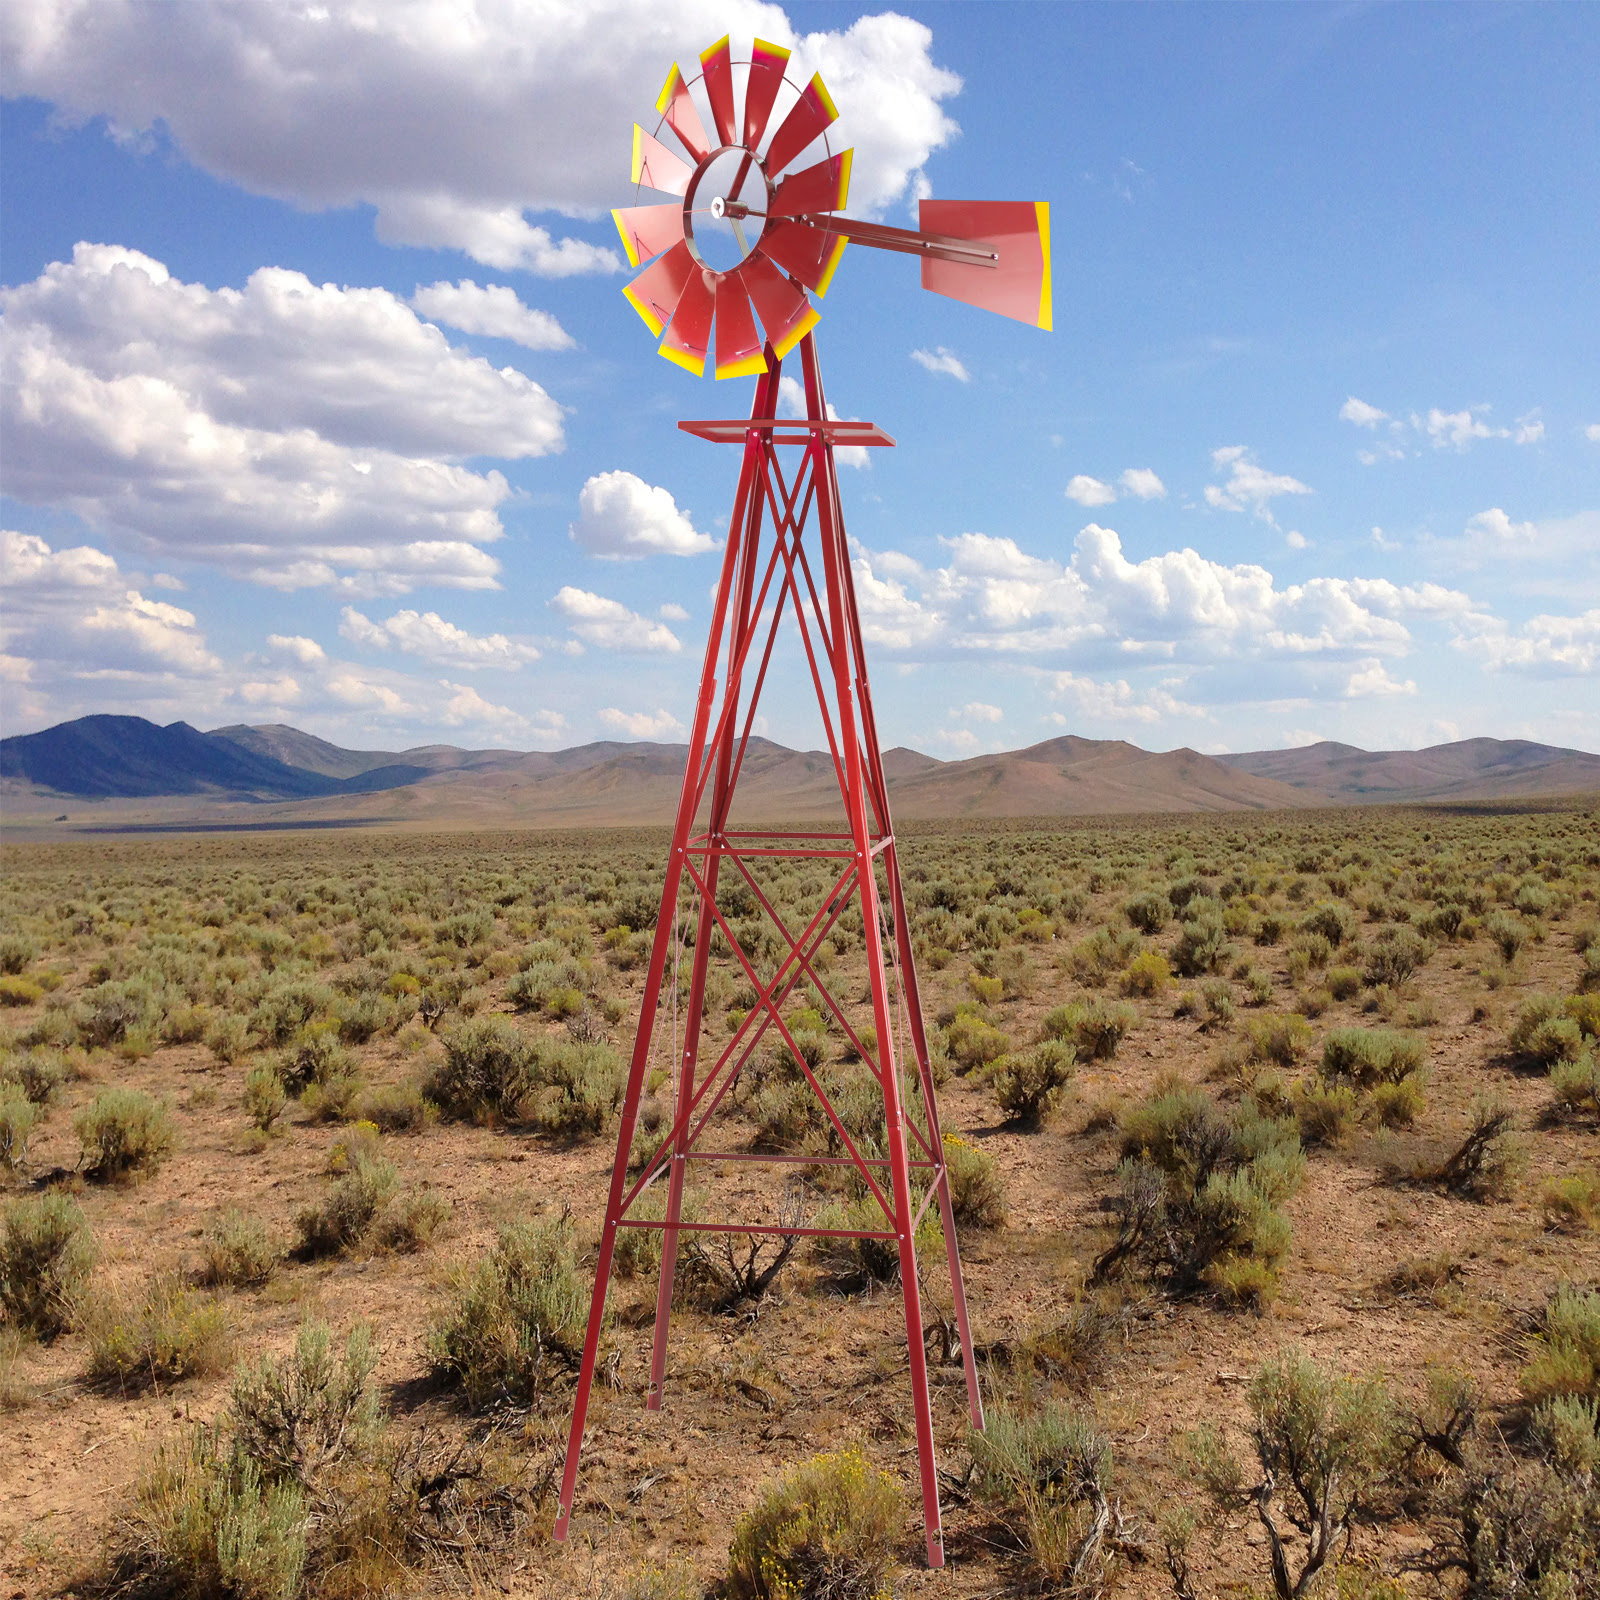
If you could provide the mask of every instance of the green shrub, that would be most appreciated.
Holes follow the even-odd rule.
[[[1421,1069],[1426,1061],[1427,1043],[1418,1036],[1384,1029],[1347,1028],[1332,1030],[1324,1040],[1322,1074],[1329,1079],[1347,1079],[1360,1089],[1370,1089],[1380,1084],[1397,1084]]]
[[[1569,1284],[1558,1285],[1544,1311],[1530,1346],[1530,1360],[1521,1373],[1519,1383],[1523,1395],[1533,1404],[1566,1395],[1592,1400],[1600,1397],[1600,1291],[1584,1290]]]
[[[1552,1063],[1549,1070],[1549,1081],[1556,1109],[1561,1114],[1574,1115],[1586,1114],[1600,1119],[1600,1059],[1593,1050],[1587,1050],[1574,1059],[1560,1059]]]
[[[326,1324],[309,1322],[301,1326],[293,1353],[284,1360],[270,1354],[240,1368],[233,1379],[227,1415],[236,1454],[251,1462],[270,1481],[311,1487],[330,1468],[369,1444],[381,1423],[370,1381],[378,1359],[367,1327],[357,1324],[350,1332],[340,1353]]]
[[[1192,900],[1186,907],[1178,941],[1172,953],[1175,970],[1184,977],[1198,977],[1221,968],[1233,955],[1233,946],[1228,942],[1222,908],[1218,902],[1203,897]]]
[[[894,1283],[900,1275],[899,1243],[893,1238],[818,1237],[812,1240],[812,1255],[825,1274],[842,1286],[852,1288]],[[880,1232],[888,1231],[888,1220],[877,1200],[869,1193],[863,1193],[849,1203],[834,1201],[817,1213],[813,1224],[819,1228]],[[928,1253],[942,1247],[943,1235],[937,1206],[931,1205],[924,1211],[913,1242],[919,1257],[925,1259]],[[887,1184],[880,1184],[888,1198]]]
[[[27,1148],[36,1125],[42,1120],[44,1112],[24,1092],[18,1084],[0,1083],[0,1172],[11,1174],[18,1172],[26,1162]]]
[[[1249,1059],[1257,1063],[1269,1062],[1286,1069],[1297,1065],[1309,1048],[1312,1036],[1310,1027],[1302,1017],[1292,1014],[1268,1014],[1248,1019],[1245,1025],[1245,1038]]]
[[[1600,1178],[1580,1174],[1567,1177],[1547,1179],[1540,1193],[1544,1222],[1547,1229],[1566,1232],[1577,1232],[1592,1225],[1600,1216]]]
[[[390,1085],[382,1085],[368,1090],[359,1100],[359,1113],[362,1120],[369,1121],[385,1133],[420,1133],[437,1120],[438,1110],[414,1081]]]
[[[129,1390],[140,1390],[189,1378],[215,1375],[226,1367],[231,1353],[232,1338],[222,1306],[213,1297],[201,1294],[171,1275],[152,1279],[141,1297],[130,1302],[112,1294],[91,1304],[84,1319],[90,1353],[90,1375],[95,1381]]]
[[[1560,996],[1536,993],[1524,1001],[1508,1034],[1508,1044],[1513,1052],[1529,1060],[1549,1066],[1558,1061],[1577,1059],[1583,1049],[1583,1035],[1579,1021],[1567,1014]]]
[[[572,1226],[565,1222],[517,1225],[504,1228],[489,1255],[475,1266],[457,1270],[450,1282],[451,1302],[432,1332],[430,1342],[435,1370],[442,1376],[461,1385],[472,1407],[482,1409],[501,1401],[526,1402],[543,1398],[578,1363],[585,1335],[590,1285],[579,1265]]]
[[[74,1119],[74,1129],[80,1141],[85,1173],[99,1182],[155,1171],[172,1151],[177,1137],[168,1105],[139,1090],[117,1088],[103,1091]]]
[[[309,1257],[331,1254],[350,1248],[363,1240],[394,1193],[399,1179],[395,1164],[362,1142],[351,1147],[348,1158],[349,1169],[323,1201],[303,1209],[297,1218],[301,1252]]]
[[[953,1216],[958,1224],[983,1228],[992,1228],[1002,1226],[1006,1219],[1004,1182],[993,1157],[983,1150],[955,1134],[945,1133],[942,1140]]]
[[[1105,1571],[1103,1544],[1108,1526],[1112,1463],[1110,1444],[1090,1420],[1068,1405],[1056,1401],[1026,1419],[1004,1406],[990,1410],[984,1431],[968,1436],[977,1495],[1019,1526],[1015,1529],[1048,1593],[1098,1593]]]
[[[1360,991],[1362,980],[1360,970],[1352,966],[1331,967],[1326,974],[1326,984],[1331,997],[1338,1002],[1354,998]]]
[[[260,1218],[230,1206],[207,1225],[202,1238],[202,1280],[211,1286],[256,1287],[268,1282],[282,1262],[285,1250]]]
[[[1371,986],[1385,985],[1398,989],[1433,956],[1434,946],[1414,930],[1404,925],[1385,927],[1368,950],[1364,974],[1365,982]]]
[[[326,985],[312,980],[296,978],[276,984],[265,993],[252,1012],[249,1021],[250,1031],[267,1046],[283,1046],[316,1017],[331,1013],[335,1003],[334,992]]]
[[[1157,951],[1147,951],[1134,958],[1121,977],[1122,992],[1126,995],[1150,998],[1157,998],[1164,994],[1171,980],[1171,971],[1165,959]]]
[[[1527,939],[1527,925],[1518,917],[1502,912],[1496,912],[1484,923],[1484,931],[1498,949],[1504,962],[1511,963],[1524,947]]]
[[[1297,1087],[1293,1104],[1302,1142],[1308,1146],[1340,1147],[1345,1144],[1359,1122],[1360,1108],[1355,1091],[1347,1084],[1306,1080]]]
[[[268,1132],[284,1111],[288,1102],[283,1080],[276,1066],[266,1063],[258,1063],[249,1069],[244,1080],[242,1104],[253,1126],[263,1133]]]
[[[52,1101],[67,1076],[67,1064],[58,1052],[40,1049],[29,1049],[10,1054],[0,1060],[0,1089],[10,1086],[18,1089],[36,1106],[45,1107]]]
[[[379,1217],[374,1234],[375,1243],[379,1249],[395,1253],[414,1253],[428,1247],[441,1227],[448,1221],[451,1208],[443,1196],[428,1188],[409,1190],[401,1194]]]
[[[1380,1083],[1371,1091],[1370,1102],[1374,1116],[1381,1126],[1388,1128],[1408,1128],[1414,1125],[1425,1109],[1426,1101],[1424,1082],[1426,1073],[1418,1071],[1394,1083]]]
[[[45,991],[40,983],[30,977],[9,975],[0,977],[0,1006],[11,1007],[21,1007],[31,1005],[42,999]]]
[[[243,1058],[250,1049],[250,1033],[247,1019],[232,1013],[225,1013],[211,1018],[204,1033],[204,1042],[217,1060],[225,1064],[232,1064]]]
[[[1600,1467],[1600,1400],[1574,1395],[1561,1395],[1543,1401],[1535,1408],[1531,1420],[1532,1433],[1558,1473],[1570,1478],[1593,1476]]]
[[[15,1201],[6,1207],[0,1229],[0,1307],[10,1325],[28,1335],[49,1341],[72,1325],[84,1289],[97,1257],[84,1213],[70,1197],[57,1192]]]
[[[1131,898],[1123,904],[1123,911],[1130,925],[1141,933],[1152,936],[1164,929],[1172,914],[1171,902],[1165,896],[1147,892]]]
[[[1320,903],[1300,920],[1299,931],[1306,934],[1314,934],[1323,938],[1331,949],[1337,948],[1353,937],[1356,930],[1357,920],[1354,912],[1341,902],[1326,901]]]
[[[1300,1184],[1306,1163],[1293,1123],[1262,1116],[1248,1101],[1227,1114],[1199,1088],[1181,1087],[1160,1092],[1123,1114],[1119,1236],[1095,1263],[1094,1277],[1102,1280],[1129,1266],[1140,1267],[1181,1295],[1205,1285],[1244,1301],[1260,1300],[1289,1244],[1292,1230],[1280,1208]]]
[[[1010,1036],[990,1024],[976,1012],[959,1010],[945,1031],[946,1052],[965,1071],[988,1065],[1007,1053],[1011,1047]]]
[[[1224,978],[1214,978],[1201,981],[1201,997],[1206,1010],[1205,1027],[1210,1028],[1224,1026],[1233,1020],[1235,1013],[1232,987]]]
[[[10,977],[20,974],[39,957],[39,948],[35,941],[22,934],[10,933],[0,937],[0,973]]]
[[[988,1068],[988,1081],[998,1104],[1009,1118],[1032,1125],[1040,1124],[1052,1115],[1076,1073],[1076,1053],[1073,1046],[1056,1039],[1048,1039],[1027,1049],[1001,1057]]]
[[[579,1044],[526,1038],[503,1017],[486,1017],[466,1022],[445,1039],[445,1058],[430,1076],[423,1090],[447,1115],[527,1122],[550,1132],[568,1135],[591,1134],[601,1132],[619,1104],[623,1085],[623,1068],[614,1050],[604,1044]]]
[[[1071,947],[1064,959],[1065,968],[1081,982],[1097,986],[1103,984],[1113,975],[1125,969],[1143,948],[1141,938],[1133,930],[1103,927]]]
[[[729,1554],[727,1586],[730,1600],[879,1600],[905,1517],[900,1489],[893,1477],[871,1466],[857,1448],[813,1457],[765,1488],[754,1505],[736,1524]]]
[[[1138,1019],[1138,1012],[1130,1004],[1097,1000],[1073,1003],[1053,1009],[1044,1019],[1043,1028],[1050,1039],[1073,1043],[1080,1060],[1112,1059],[1123,1037]]]

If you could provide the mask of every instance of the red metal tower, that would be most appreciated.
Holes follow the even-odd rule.
[[[742,446],[742,458],[625,1096],[554,1532],[567,1534],[618,1229],[659,1229],[663,1246],[647,1407],[661,1407],[678,1246],[684,1232],[872,1239],[898,1251],[929,1563],[944,1564],[915,1238],[926,1211],[938,1206],[973,1426],[984,1425],[943,1145],[839,492],[834,447],[893,445],[875,425],[830,418],[811,330],[819,318],[805,290],[824,294],[847,240],[920,255],[924,287],[1048,328],[1050,324],[1048,213],[1041,203],[922,201],[920,233],[835,216],[846,200],[851,152],[830,153],[825,135],[836,114],[819,75],[801,90],[784,79],[787,52],[758,40],[745,75],[743,123],[735,117],[735,67],[725,38],[702,55],[701,89],[719,137],[707,139],[690,85],[674,66],[657,107],[694,164],[690,166],[636,126],[634,180],[682,198],[614,213],[632,261],[657,257],[624,291],[672,361],[702,373],[716,325],[716,375],[758,377],[749,419],[681,422],[684,432]],[[735,826],[732,807],[782,623],[792,617],[818,703],[844,821],[834,832]],[[871,1203],[866,1225],[821,1228],[792,1220],[684,1220],[684,1191],[690,1162],[835,1165],[852,1171]],[[840,1153],[793,1154],[715,1149],[716,1115],[755,1051],[775,1035],[814,1091]],[[824,1007],[883,1092],[883,1134],[864,1152],[793,1036],[784,1008],[802,996]],[[818,953],[850,909],[859,910],[874,1038],[863,1039],[863,1016],[829,984]],[[756,998],[721,1050],[707,1045],[706,979],[718,935]],[[829,862],[831,886],[804,927],[790,927],[760,873],[784,859]],[[635,1179],[628,1172],[652,1055],[664,1035],[675,1092],[670,1127]],[[695,937],[680,1034],[673,973],[670,1026],[662,1013],[662,982],[690,925]],[[806,415],[778,417],[782,365],[798,345]],[[708,257],[707,217],[732,229],[738,258],[720,269]],[[759,907],[765,960],[726,903]],[[664,1178],[664,1217],[641,1216],[638,1200]],[[823,161],[780,178],[786,167],[821,140]],[[785,98],[792,103],[769,142],[766,125]],[[799,447],[786,470],[779,449]]]

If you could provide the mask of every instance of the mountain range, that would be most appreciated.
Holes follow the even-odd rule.
[[[206,733],[180,722],[163,727],[138,717],[89,716],[36,733],[0,739],[0,782],[10,823],[39,820],[63,800],[92,801],[91,811],[126,822],[179,818],[216,823],[405,823],[440,826],[660,824],[671,819],[687,754],[687,745],[603,741],[560,751],[472,750],[438,744],[397,751],[351,751],[287,725],[233,725]],[[1151,753],[1122,741],[1096,741],[1068,735],[1019,750],[944,761],[901,747],[883,755],[897,817],[907,819],[1280,809],[1344,804],[1486,800],[1600,791],[1600,756],[1531,742],[1472,739],[1415,751],[1367,751],[1331,741],[1285,750],[1210,756],[1188,749]],[[826,752],[804,752],[752,737],[741,772],[737,810],[743,821],[832,816],[839,810],[831,762]]]

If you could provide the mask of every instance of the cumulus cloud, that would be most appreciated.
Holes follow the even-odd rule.
[[[1600,423],[1588,425],[1584,428],[1584,437],[1591,442],[1600,443]]]
[[[998,722],[1002,720],[1004,715],[1002,708],[981,702],[973,701],[959,708],[952,708],[950,715],[955,718],[960,718],[969,721]]]
[[[1227,467],[1229,476],[1223,485],[1207,485],[1204,500],[1214,508],[1235,511],[1250,511],[1261,520],[1277,526],[1269,503],[1274,499],[1288,495],[1312,494],[1310,487],[1291,476],[1268,472],[1256,463],[1250,451],[1245,446],[1229,446],[1212,451],[1213,465],[1219,470]]]
[[[1348,397],[1339,412],[1340,419],[1368,428],[1375,428],[1378,423],[1389,419],[1388,413],[1353,396]]]
[[[216,564],[237,576],[284,589],[323,586],[358,594],[398,594],[422,582],[465,588],[495,587],[499,563],[479,547],[503,535],[496,508],[510,491],[502,473],[472,471],[459,463],[469,456],[537,457],[563,448],[560,407],[527,376],[460,351],[387,290],[317,286],[297,272],[260,268],[240,290],[181,283],[153,258],[120,247],[78,244],[71,263],[54,263],[35,281],[0,291],[5,327],[5,365],[0,410],[11,444],[8,492],[25,501],[69,508],[95,528],[129,537],[148,550]]]
[[[1149,724],[1173,716],[1205,716],[1202,709],[1179,700],[1165,684],[1143,693],[1138,692],[1123,678],[1107,681],[1063,670],[1048,676],[1048,692],[1053,699],[1067,701],[1073,708],[1074,716],[1056,712],[1047,713],[1046,720],[1060,727],[1068,727],[1079,721],[1090,720],[1110,722],[1128,720]]]
[[[1025,553],[1012,539],[971,532],[944,541],[948,563],[930,569],[899,553],[857,551],[853,564],[864,632],[879,647],[947,656],[970,652],[1022,655],[1071,650],[1087,655],[1165,661],[1353,659],[1405,653],[1412,643],[1407,618],[1462,619],[1474,614],[1469,596],[1432,583],[1403,587],[1384,579],[1320,578],[1280,588],[1269,570],[1254,564],[1223,565],[1186,548],[1129,562],[1116,532],[1091,522],[1078,534],[1069,563]]]
[[[1088,474],[1075,474],[1065,489],[1066,497],[1085,507],[1096,507],[1114,503],[1117,497],[1115,489],[1111,485]]]
[[[1425,415],[1412,417],[1413,426],[1425,433],[1436,449],[1452,448],[1463,452],[1474,439],[1503,438],[1511,437],[1508,430],[1489,426],[1478,414],[1489,410],[1489,406],[1482,405],[1449,413],[1433,407]]]
[[[671,735],[684,736],[687,731],[684,725],[668,711],[660,709],[653,713],[645,711],[627,712],[615,707],[607,707],[598,712],[600,722],[605,726],[634,738],[652,740]]]
[[[1483,536],[1494,541],[1506,543],[1532,541],[1537,535],[1537,526],[1531,522],[1514,522],[1502,508],[1493,507],[1469,517],[1465,530],[1468,536]]]
[[[1398,681],[1391,677],[1383,661],[1377,657],[1366,657],[1356,663],[1347,680],[1344,692],[1345,697],[1353,699],[1415,694],[1418,689],[1413,680]]]
[[[932,351],[919,348],[911,351],[911,359],[930,373],[949,376],[962,383],[970,382],[970,373],[961,360],[946,347],[938,346]]]
[[[301,664],[307,666],[317,665],[327,660],[326,652],[319,643],[305,636],[285,636],[274,633],[268,635],[268,645],[276,653],[289,656]]]
[[[685,622],[690,620],[690,614],[687,609],[674,602],[665,602],[658,609],[658,614],[667,621]]]
[[[514,669],[541,656],[537,648],[530,643],[514,641],[503,634],[475,635],[441,618],[437,613],[402,609],[381,623],[374,622],[349,605],[341,611],[340,635],[369,648],[393,650],[418,657],[432,664],[473,670],[486,667]]]
[[[417,288],[409,304],[425,317],[465,332],[510,340],[534,351],[574,350],[576,343],[551,313],[525,306],[512,288],[501,285],[480,286],[469,278],[454,284],[442,281]]]
[[[960,90],[962,80],[932,62],[930,29],[893,12],[859,18],[848,30],[799,34],[779,7],[756,0],[598,0],[583,7],[423,0],[373,7],[346,0],[313,6],[171,5],[164,0],[57,0],[49,6],[9,7],[0,16],[4,93],[46,99],[69,121],[105,116],[112,136],[125,140],[160,129],[191,163],[214,175],[310,211],[370,203],[379,237],[394,243],[457,248],[494,267],[556,274],[620,269],[617,253],[579,238],[556,239],[526,216],[543,210],[590,217],[617,201],[629,121],[649,119],[668,62],[676,56],[692,74],[697,51],[731,30],[739,54],[756,34],[795,49],[788,76],[801,86],[818,68],[848,120],[854,147],[852,202],[874,214],[903,197],[915,172],[960,130],[941,105]]]
[[[1124,493],[1141,500],[1163,499],[1167,495],[1166,487],[1156,472],[1148,468],[1130,468],[1123,471],[1118,481]]]
[[[563,586],[549,603],[550,608],[566,620],[569,630],[580,640],[599,647],[633,653],[675,653],[681,648],[679,640],[665,625],[630,610],[620,602],[573,586]]]
[[[1545,427],[1536,410],[1518,419],[1511,434],[1513,443],[1520,445],[1540,442],[1544,435]]]
[[[713,538],[694,529],[687,512],[679,509],[669,489],[650,485],[630,471],[614,470],[589,477],[579,494],[579,519],[569,525],[569,536],[586,554],[608,560],[631,560],[657,554],[689,556],[705,553],[717,547]]]
[[[522,731],[528,729],[528,719],[511,708],[489,701],[472,686],[455,683],[445,679],[440,681],[440,686],[451,693],[443,709],[442,720],[450,726],[469,724],[498,727],[504,730]]]
[[[1460,647],[1480,655],[1490,670],[1509,670],[1541,676],[1592,675],[1600,670],[1600,609],[1569,616],[1549,614],[1536,615],[1517,628],[1508,627],[1498,619],[1482,618],[1478,630],[1457,640]]]

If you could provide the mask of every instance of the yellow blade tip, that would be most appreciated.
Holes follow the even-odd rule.
[[[634,129],[631,168],[631,181],[636,185],[640,182],[643,166],[643,148],[644,130],[636,123]]]
[[[719,380],[748,376],[761,376],[767,371],[764,353],[758,350],[752,355],[715,367],[715,378]]]
[[[786,335],[781,343],[774,346],[775,354],[781,359],[787,356],[806,334],[810,332],[820,319],[820,315],[815,308],[808,306],[807,313],[795,327]]]
[[[843,209],[847,205],[853,158],[853,149],[847,149],[840,153],[840,174],[836,209]]]
[[[663,88],[656,102],[656,108],[660,114],[665,114],[674,96],[678,84],[681,79],[681,74],[678,65],[674,63],[668,74]]]
[[[825,296],[831,283],[831,280],[849,241],[843,237],[837,237],[836,242],[830,252],[828,260],[820,276],[816,291],[819,298]]]
[[[637,268],[640,264],[640,259],[636,252],[633,240],[623,221],[622,211],[613,208],[611,214],[618,229],[625,251],[632,267]]]
[[[632,284],[623,287],[622,292],[650,330],[654,337],[660,337],[665,325],[634,292]]]
[[[724,35],[722,39],[707,49],[701,52],[700,59],[703,67],[709,63],[710,59],[728,49],[731,35]]]
[[[663,358],[676,364],[698,377],[703,375],[705,360],[704,354],[697,357],[691,352],[662,344],[658,352]]]
[[[819,101],[825,110],[829,120],[836,120],[838,115],[837,109],[827,90],[819,72],[815,74],[811,82],[811,86],[816,92]]]
[[[754,52],[758,54],[763,53],[786,63],[790,58],[791,53],[788,49],[779,45],[757,38],[754,42]]]
[[[1042,259],[1042,273],[1039,315],[1037,325],[1042,331],[1053,331],[1052,274],[1050,235],[1049,206],[1048,202],[1035,202]]]

